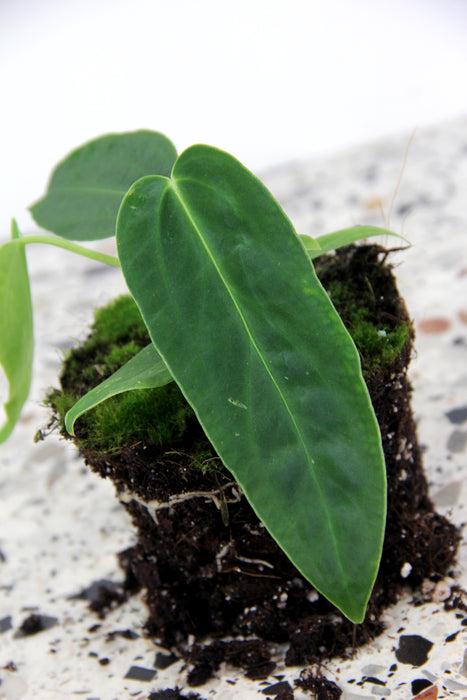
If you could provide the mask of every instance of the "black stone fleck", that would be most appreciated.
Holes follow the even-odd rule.
[[[15,638],[33,635],[53,627],[58,624],[58,619],[54,617],[42,615],[37,613],[33,613],[24,620],[18,630],[15,634]]]
[[[356,684],[359,685],[363,685],[366,683],[370,682],[376,685],[385,686],[386,684],[385,682],[375,677],[369,676],[364,676],[360,682]]]
[[[12,672],[16,672],[18,669],[14,661],[9,661],[3,668],[2,666],[2,670],[6,670]],[[1,686],[1,682],[0,684]]]
[[[365,169],[362,173],[362,178],[369,182],[372,182],[376,180],[378,174],[378,170],[376,166],[375,165],[371,165]]]
[[[87,600],[93,602],[98,601],[103,590],[108,590],[117,592],[121,588],[114,582],[107,579],[99,579],[92,583],[87,587],[78,592],[67,597],[68,600]]]
[[[416,679],[411,682],[412,695],[416,695],[420,693],[424,690],[433,685],[432,681],[430,681],[426,679]]]
[[[179,660],[178,656],[174,654],[165,654],[161,652],[157,652],[155,659],[154,665],[156,669],[163,670],[167,668],[174,663]]]
[[[140,637],[140,635],[134,631],[130,629],[124,630],[113,630],[107,634],[106,641],[112,641],[116,637],[120,637],[126,639],[132,640],[136,639]]]
[[[214,670],[212,665],[208,663],[201,663],[194,666],[188,674],[187,681],[190,686],[195,687],[203,685],[214,676]]]
[[[460,632],[460,630],[456,631],[458,632],[453,633],[445,638],[445,642],[447,642],[447,643],[455,641],[457,637]]]
[[[0,619],[0,633],[3,633],[7,631],[13,627],[12,623],[11,616],[9,615],[5,617]]]
[[[177,686],[175,689],[166,689],[153,692],[149,695],[148,700],[204,700],[196,693],[190,693],[186,695],[181,694]]]
[[[409,664],[418,667],[423,665],[428,659],[428,654],[433,646],[432,642],[419,635],[401,635],[399,641],[399,646],[396,650],[395,654],[397,659],[400,663]]]
[[[152,669],[138,666],[131,666],[124,677],[126,679],[136,680],[140,681],[149,682],[153,680],[157,673],[156,669]]]
[[[451,423],[456,424],[460,424],[467,421],[467,405],[448,411],[445,415],[447,416]]]
[[[292,689],[290,685],[287,681],[280,681],[280,682],[270,685],[265,688],[261,690],[261,693],[265,695],[275,695],[286,690],[291,691]]]
[[[465,447],[467,443],[467,432],[464,430],[455,429],[449,436],[447,441],[446,446],[449,452],[457,454],[463,452]]]
[[[98,631],[98,630],[103,626],[99,623],[92,625],[88,630],[89,633],[93,633]]]
[[[415,208],[416,205],[415,202],[409,202],[401,205],[397,207],[397,214],[401,217],[405,217],[411,210]]]
[[[95,277],[107,274],[114,271],[112,266],[105,265],[96,266],[90,267],[84,270],[84,275],[87,277]]]

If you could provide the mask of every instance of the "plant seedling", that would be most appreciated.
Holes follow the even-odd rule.
[[[160,133],[143,131],[103,136],[75,150],[54,170],[46,195],[30,209],[38,225],[54,234],[21,236],[14,221],[11,239],[0,248],[0,361],[9,384],[5,424],[0,431],[1,442],[11,433],[29,392],[33,346],[32,313],[24,245],[37,242],[56,245],[120,268],[146,325],[151,343],[100,385],[79,400],[66,416],[66,429],[73,435],[75,421],[86,411],[114,394],[177,383],[225,466],[233,474],[259,518],[302,575],[353,622],[362,622],[380,562],[386,519],[386,473],[379,429],[363,377],[356,347],[315,274],[312,259],[322,254],[365,237],[392,233],[375,227],[357,226],[314,239],[298,235],[281,207],[262,183],[230,154],[206,145],[194,145],[178,156],[172,143]],[[73,242],[104,238],[116,235],[118,258],[104,255]]]

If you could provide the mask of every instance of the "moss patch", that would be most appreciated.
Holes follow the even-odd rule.
[[[392,279],[391,266],[384,264],[388,253],[378,246],[350,246],[339,251],[339,255],[328,255],[316,260],[316,272],[354,341],[359,351],[363,374],[367,379],[389,367],[396,359],[410,340],[413,333],[412,324],[401,320],[400,307],[400,300]]]
[[[317,260],[316,271],[354,340],[361,355],[363,372],[367,377],[387,367],[395,360],[410,337],[411,325],[401,322],[396,306],[398,300],[388,293],[374,295],[373,288],[381,289],[382,277],[391,275],[388,269],[381,266],[379,259],[383,253],[376,245],[357,249],[349,247],[348,264],[345,254],[326,256]],[[172,450],[183,441],[186,449],[187,437],[195,448],[191,454],[197,464],[209,464],[213,454],[194,413],[174,382],[157,389],[128,392],[107,400],[79,419],[76,428],[78,446],[101,453],[115,452],[126,446],[132,446],[139,443],[150,444],[162,450]],[[61,380],[62,390],[49,392],[48,401],[63,429],[63,419],[67,411],[84,394],[114,372],[150,342],[145,325],[134,301],[130,296],[122,296],[96,311],[90,335],[81,346],[72,350],[65,358]]]
[[[409,339],[410,335],[410,324],[393,324],[389,319],[382,319],[379,323],[375,323],[372,307],[375,301],[370,288],[361,295],[338,280],[332,280],[327,289],[328,295],[339,312],[357,347],[361,357],[363,374],[367,376],[388,366],[396,359]]]
[[[85,446],[100,453],[113,452],[123,447],[143,443],[162,448],[175,447],[196,419],[193,411],[173,381],[162,388],[139,390],[118,395],[100,404],[79,419],[76,429],[78,447]],[[61,379],[62,389],[50,391],[46,399],[63,431],[63,420],[66,413],[79,398],[115,371],[150,342],[146,328],[136,305],[130,296],[121,296],[105,306],[97,310],[90,334],[81,346],[72,350],[64,359]],[[205,452],[203,446],[198,461],[204,462]]]

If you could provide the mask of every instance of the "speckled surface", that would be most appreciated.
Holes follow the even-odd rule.
[[[216,678],[200,688],[187,688],[185,665],[179,660],[164,669],[159,649],[141,633],[146,611],[140,597],[130,599],[102,620],[88,609],[88,597],[98,589],[96,582],[118,583],[122,578],[115,555],[134,541],[129,519],[114,497],[112,486],[86,470],[72,448],[54,436],[34,445],[34,434],[48,419],[39,402],[46,388],[56,382],[61,350],[85,335],[93,304],[103,302],[125,289],[119,273],[56,249],[35,246],[29,253],[36,321],[36,369],[33,389],[21,422],[10,441],[0,449],[0,698],[10,700],[56,700],[69,697],[106,700],[147,697],[158,689],[179,687],[184,694],[217,699],[275,697],[286,681],[292,687],[302,668],[284,668],[278,648],[276,671],[265,681],[247,681],[234,669],[222,667]],[[393,254],[399,286],[415,324],[417,353],[410,372],[415,389],[413,402],[432,496],[439,510],[460,525],[466,520],[467,476],[467,118],[416,133],[391,217],[390,228],[410,238],[413,248]],[[390,697],[405,700],[435,684],[439,698],[467,698],[467,612],[445,609],[446,600],[452,600],[454,580],[446,579],[434,589],[427,585],[417,593],[408,592],[387,614],[387,631],[350,660],[326,662],[323,672],[341,688],[343,700]],[[318,235],[356,223],[385,225],[380,206],[388,214],[410,135],[375,143],[327,161],[289,164],[266,173],[264,178],[300,232]],[[464,542],[460,550],[455,583],[467,589],[467,548]],[[25,636],[20,629],[26,620],[42,630]],[[296,700],[311,696],[294,687]]]

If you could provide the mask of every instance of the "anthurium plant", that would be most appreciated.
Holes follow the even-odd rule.
[[[66,428],[71,434],[80,415],[108,397],[126,391],[157,387],[175,381],[194,410],[204,430],[225,466],[230,470],[266,528],[305,578],[352,621],[361,623],[380,563],[386,516],[386,474],[379,429],[362,374],[357,349],[316,276],[312,260],[319,255],[362,238],[391,233],[383,229],[359,226],[318,237],[300,236],[268,189],[234,157],[212,146],[194,145],[178,156],[173,144],[160,133],[142,131],[103,136],[75,150],[54,170],[46,195],[30,208],[38,226],[53,233],[22,236],[13,220],[11,240],[0,247],[0,363],[10,386],[0,440],[5,441],[13,429],[29,391],[33,349],[32,311],[25,248],[28,243],[52,244],[120,268],[138,306],[152,342],[112,376],[79,400],[66,416]],[[101,254],[77,243],[116,235],[118,258]]]

